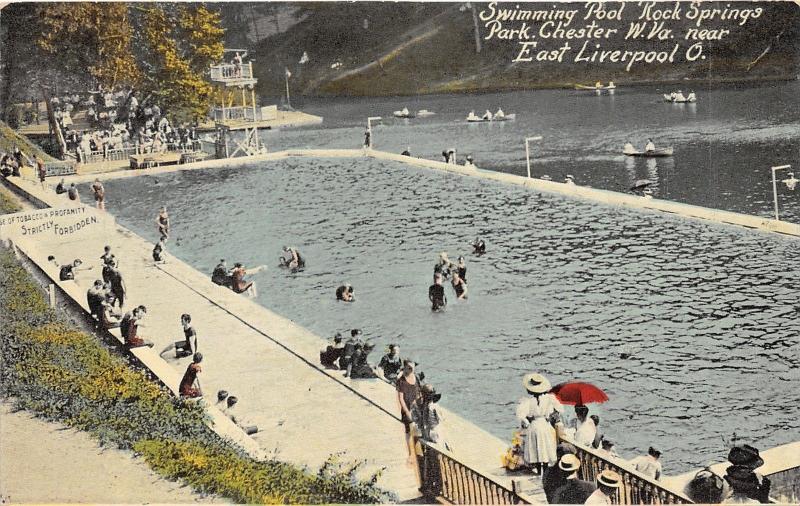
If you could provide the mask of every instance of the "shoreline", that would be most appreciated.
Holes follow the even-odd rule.
[[[357,93],[314,92],[301,95],[302,98],[316,100],[324,99],[414,97],[421,97],[447,95],[480,95],[520,91],[557,90],[575,90],[576,82],[559,82],[557,83],[527,84],[521,83],[496,86],[467,86],[460,88],[456,86],[451,89],[436,89],[429,91],[361,94]],[[613,80],[617,86],[617,90],[624,87],[635,87],[669,85],[728,85],[738,83],[750,85],[780,82],[789,82],[797,80],[799,76],[788,75],[780,75],[748,78],[736,77],[723,77],[696,79],[668,79],[650,80],[646,79],[626,81]],[[261,97],[271,97],[276,96],[265,92]]]

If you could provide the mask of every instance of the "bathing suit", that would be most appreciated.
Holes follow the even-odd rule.
[[[434,311],[438,311],[443,309],[446,304],[444,289],[442,285],[434,284],[429,287],[429,298],[432,303],[431,309]]]
[[[74,269],[73,265],[65,265],[60,267],[59,278],[61,281],[70,280],[74,280],[75,278],[73,269]]]
[[[177,341],[174,343],[176,355],[177,358],[181,358],[183,357],[190,356],[193,354],[191,342],[191,338],[194,337],[195,339],[195,346],[196,344],[196,332],[193,327],[190,326],[184,329],[185,340],[181,341]]]
[[[453,284],[453,287],[455,291],[457,297],[459,297],[463,294],[464,290],[464,285],[463,280],[462,282],[457,284]]]
[[[252,282],[245,282],[244,279],[245,272],[244,269],[234,269],[232,279],[232,289],[237,293],[242,293],[248,290],[252,284]]]
[[[163,261],[163,254],[162,256],[163,249],[160,243],[156,243],[152,253],[153,258],[155,262]]]
[[[219,264],[214,270],[211,277],[212,282],[218,285],[225,286],[231,286],[231,280],[229,276],[225,267]]]
[[[188,366],[179,386],[179,392],[181,396],[190,397],[198,397],[201,395],[198,389],[193,387],[194,384],[197,377],[197,373],[201,371],[201,364],[193,363]]]
[[[457,270],[460,278],[466,283],[466,267],[458,267]]]

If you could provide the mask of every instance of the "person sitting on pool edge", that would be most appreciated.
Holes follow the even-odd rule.
[[[381,359],[378,366],[382,371],[384,379],[394,384],[396,381],[402,369],[402,360],[399,354],[399,346],[395,344],[389,344],[387,353]]]
[[[442,284],[443,276],[439,273],[434,274],[434,283],[429,288],[429,299],[432,303],[431,310],[437,312],[442,311],[445,309],[447,302]]]
[[[344,350],[344,346],[342,343],[342,334],[337,332],[333,339],[333,345],[328,345],[326,349],[320,352],[320,364],[324,367],[332,369],[338,369],[337,363],[342,355]]]
[[[225,259],[221,259],[220,261],[214,269],[211,278],[212,282],[218,285],[223,286],[230,288],[232,285],[232,281],[231,276],[228,270]]]
[[[347,302],[354,302],[354,290],[352,286],[348,284],[346,284],[338,287],[336,291],[336,296],[337,300]]]
[[[74,280],[76,272],[81,269],[82,261],[79,259],[75,259],[71,264],[67,264],[60,267],[59,276],[60,281]],[[84,270],[91,270],[93,267],[89,267]]]
[[[184,335],[184,339],[171,343],[160,352],[161,357],[162,356],[169,351],[174,350],[175,354],[175,358],[181,358],[191,356],[197,351],[197,334],[191,323],[192,320],[190,314],[182,314],[180,320]]]

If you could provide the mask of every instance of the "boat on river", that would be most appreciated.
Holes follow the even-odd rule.
[[[663,94],[664,101],[672,103],[692,103],[696,102],[696,96],[694,92],[690,92],[688,96],[684,96],[680,90],[678,92],[670,94]]]
[[[415,115],[406,108],[405,107],[401,110],[395,111],[393,112],[393,116],[397,118],[402,118],[406,119],[415,117]]]
[[[659,148],[652,150],[648,151],[628,150],[623,150],[623,154],[627,156],[638,157],[668,157],[673,155],[673,147],[667,147],[665,148]]]
[[[616,89],[616,85],[611,81],[605,86],[600,82],[595,83],[595,85],[591,86],[584,85],[580,84],[575,84],[575,89],[579,90],[596,91],[611,91]]]
[[[513,120],[516,118],[516,114],[505,114],[502,109],[498,109],[497,113],[493,114],[487,110],[483,116],[477,116],[474,111],[474,110],[469,113],[465,121],[472,123],[487,122],[499,122]]]
[[[432,111],[430,111],[426,109],[422,109],[418,111],[417,112],[417,116],[420,117],[426,117],[435,115],[436,113]]]

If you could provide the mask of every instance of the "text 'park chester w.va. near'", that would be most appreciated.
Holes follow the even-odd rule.
[[[124,3],[12,3],[0,8],[0,394],[0,501],[11,503],[283,503],[548,504],[798,503],[800,486],[800,242],[800,7],[794,2],[330,2]]]

